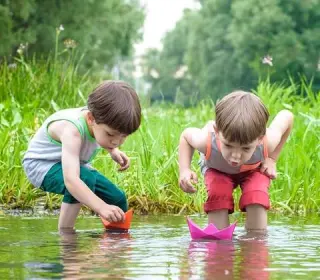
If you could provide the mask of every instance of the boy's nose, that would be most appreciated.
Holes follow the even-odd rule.
[[[237,161],[238,159],[239,161],[241,157],[241,153],[239,152],[232,152],[231,156],[232,156],[233,159]]]
[[[121,144],[122,144],[122,138],[115,138],[111,140],[111,142],[113,145],[117,145],[117,146]]]
[[[119,141],[117,140],[112,140],[111,143],[113,145],[118,145],[119,143]]]
[[[111,139],[111,144],[114,145],[118,146],[122,144],[124,143],[122,142],[124,142],[126,138],[124,137],[119,137]]]

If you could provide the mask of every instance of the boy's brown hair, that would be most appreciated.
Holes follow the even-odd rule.
[[[248,92],[240,91],[236,91],[227,95],[219,101],[217,103],[215,108],[216,118],[216,129],[221,132],[224,138],[229,142],[241,143],[240,145],[248,144],[260,137],[264,136],[266,132],[266,128],[269,116],[269,112],[258,96]]]
[[[121,133],[129,135],[136,131],[139,127],[141,122],[141,108],[138,96],[134,89],[127,83],[122,81],[115,81],[110,80],[102,82],[89,96],[87,103],[88,108],[91,112],[97,124],[104,124]]]

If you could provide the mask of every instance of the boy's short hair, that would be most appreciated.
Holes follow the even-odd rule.
[[[240,143],[242,145],[248,144],[260,137],[264,136],[266,132],[266,128],[269,116],[269,112],[258,96],[254,95],[253,93],[241,91],[236,91],[227,95],[217,102],[215,109],[216,117],[216,126],[226,140],[230,142]]]
[[[127,83],[123,81],[117,81],[109,80],[103,82],[97,87],[93,91],[88,98],[87,105],[89,110],[92,114],[97,124],[103,124],[107,125],[121,133],[129,135],[136,131],[139,127],[141,122],[141,108],[138,96],[134,89]]]

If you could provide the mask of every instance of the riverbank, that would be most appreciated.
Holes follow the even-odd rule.
[[[30,65],[19,64],[14,70],[3,64],[0,69],[0,84],[1,100],[0,104],[1,118],[0,135],[2,140],[0,144],[1,155],[0,170],[0,203],[7,209],[33,209],[41,199],[46,209],[55,209],[60,207],[61,196],[46,194],[30,185],[21,167],[21,161],[29,140],[46,117],[58,109],[85,105],[86,97],[96,83],[88,77],[79,77],[71,70],[61,68],[60,71],[50,71],[44,66],[35,63]],[[151,106],[143,101],[143,120],[140,130],[132,135],[121,148],[131,159],[131,166],[126,172],[120,173],[108,154],[102,151],[92,163],[95,167],[126,192],[130,205],[141,213],[194,213],[203,212],[203,203],[206,198],[206,193],[195,155],[192,166],[200,178],[196,194],[191,195],[183,193],[178,185],[177,149],[180,135],[184,128],[192,126],[201,127],[209,120],[213,118],[213,102],[200,102],[196,107],[184,108],[169,104]],[[271,119],[282,109],[289,109],[295,114],[295,121],[292,133],[282,152],[277,164],[278,178],[271,183],[270,194],[273,209],[281,212],[305,214],[320,211],[320,195],[318,188],[320,181],[320,147],[319,143],[320,135],[320,100],[307,84],[284,86],[261,82],[256,90],[270,111]],[[234,197],[239,200],[239,189]]]

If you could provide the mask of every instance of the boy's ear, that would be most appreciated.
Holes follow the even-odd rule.
[[[213,128],[215,133],[218,134],[219,132],[219,130],[218,130],[215,122],[213,122]]]
[[[92,113],[89,111],[87,114],[87,119],[88,125],[93,125],[95,121],[95,120]]]
[[[265,135],[261,136],[258,138],[259,145],[260,144],[264,143],[263,142],[264,137]]]

